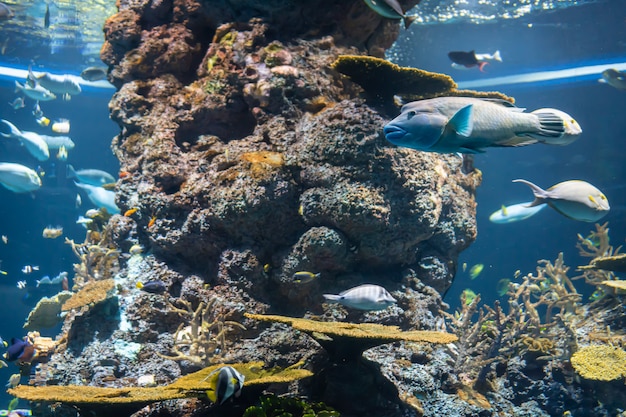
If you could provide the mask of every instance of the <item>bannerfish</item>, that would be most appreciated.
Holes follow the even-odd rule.
[[[36,349],[30,342],[20,339],[12,338],[6,352],[5,351],[4,357],[9,361],[13,361],[20,360],[18,362],[29,363],[36,357],[37,353]]]
[[[490,215],[489,220],[494,223],[499,224],[511,223],[527,219],[542,210],[546,206],[542,204],[535,206],[531,206],[532,202],[525,202],[506,206],[502,205],[501,209],[496,211]]]
[[[402,8],[397,0],[364,0],[367,5],[374,11],[381,16],[390,19],[399,20],[403,20],[405,28],[408,28],[412,22],[416,19],[416,16],[406,16]]]
[[[88,67],[82,71],[80,75],[83,80],[90,81],[98,81],[106,78],[107,73],[107,69],[102,67]]]
[[[377,285],[365,284],[347,290],[342,292],[338,295],[328,294],[322,294],[327,301],[341,304],[345,306],[360,310],[372,311],[373,310],[383,310],[397,302],[386,289]]]
[[[55,75],[45,72],[38,75],[35,75],[29,67],[28,79],[29,81],[41,86],[54,94],[58,94],[62,95],[66,94],[75,95],[81,93],[81,88],[75,77],[69,74]]]
[[[4,163],[0,163],[0,184],[11,191],[18,193],[28,192],[38,190],[42,185],[41,179],[34,170],[20,164],[2,162]]]
[[[210,373],[205,380],[209,380],[210,387],[206,392],[209,399],[214,403],[220,405],[233,396],[235,397],[239,397],[241,393],[245,379],[245,376],[240,373],[232,367],[228,366],[224,366]]]
[[[30,98],[34,100],[41,101],[48,101],[56,99],[56,95],[52,92],[40,85],[31,86],[27,84],[22,85],[17,81],[15,81],[15,92],[20,92]]]
[[[45,141],[48,146],[49,150],[57,150],[63,147],[67,150],[72,150],[75,146],[75,144],[71,138],[67,136],[60,136],[40,135],[43,140]]]
[[[621,90],[626,90],[626,72],[621,72],[615,69],[610,68],[602,72],[602,77],[598,82],[606,83],[615,88]]]
[[[166,285],[163,281],[157,280],[152,280],[154,281],[149,281],[145,283],[137,282],[136,285],[137,288],[144,291],[155,294],[161,294],[165,292],[167,288],[166,289]]]
[[[115,183],[116,179],[110,174],[104,171],[96,169],[89,169],[75,170],[72,165],[68,165],[67,169],[68,171],[68,178],[74,178],[78,181],[82,183],[100,187],[105,184],[111,183]]]
[[[590,222],[594,222],[605,216],[610,209],[608,200],[604,194],[594,186],[587,182],[580,180],[571,180],[559,183],[545,190],[530,182],[522,179],[517,179],[512,182],[520,182],[529,186],[533,192],[535,199],[530,205],[530,207],[543,204],[547,204],[561,214],[574,220]]]
[[[582,131],[577,123],[572,128],[574,119],[562,111],[550,109],[542,109],[529,113],[505,101],[463,97],[441,97],[412,102],[403,106],[400,115],[384,126],[384,133],[388,141],[396,145],[424,151],[444,153],[483,153],[487,147],[514,147],[540,143],[561,145],[575,140]],[[562,118],[567,115],[567,121]]]
[[[490,61],[502,62],[500,51],[498,50],[492,54],[484,53],[486,54],[476,54],[474,50],[468,52],[460,51],[453,51],[448,53],[448,57],[452,62],[452,67],[456,69],[468,69],[477,66],[482,73],[484,68]]]
[[[74,182],[76,186],[84,190],[87,196],[92,203],[99,208],[104,207],[108,212],[112,214],[116,214],[120,213],[120,209],[117,206],[115,202],[115,192],[106,190],[100,187],[78,182]]]
[[[16,126],[4,119],[0,119],[0,124],[3,124],[9,128],[9,133],[4,133],[0,132],[0,135],[6,138],[14,138],[19,140],[22,145],[26,148],[31,155],[40,161],[48,160],[50,156],[49,149],[43,138],[38,134],[34,132],[24,131],[20,131]]]

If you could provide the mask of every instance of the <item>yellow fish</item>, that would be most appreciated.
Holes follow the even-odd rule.
[[[472,280],[478,277],[483,270],[484,268],[484,264],[474,264],[469,270],[469,275]]]
[[[294,279],[293,283],[304,284],[309,283],[315,279],[320,277],[321,273],[314,273],[307,271],[299,271],[295,273],[294,273],[293,277]]]

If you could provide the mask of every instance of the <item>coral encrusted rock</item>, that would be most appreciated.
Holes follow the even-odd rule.
[[[211,299],[221,320],[242,324],[238,337],[209,353],[232,363],[263,359],[272,366],[285,366],[304,360],[314,377],[289,385],[288,393],[325,401],[347,415],[377,415],[390,409],[407,416],[405,402],[389,380],[381,384],[379,372],[366,372],[368,389],[385,386],[366,402],[359,398],[371,393],[351,393],[343,379],[328,378],[344,388],[317,390],[330,356],[316,343],[278,322],[262,328],[244,313],[320,317],[327,321],[352,321],[395,326],[402,331],[440,331],[440,311],[447,307],[439,295],[451,286],[459,255],[476,237],[474,193],[481,180],[481,171],[462,169],[462,160],[455,155],[440,155],[395,147],[386,140],[381,129],[400,109],[367,101],[363,89],[330,66],[341,56],[382,56],[401,31],[401,20],[386,19],[370,9],[363,0],[260,1],[256,0],[118,0],[119,13],[107,20],[101,57],[109,67],[108,79],[118,88],[110,103],[110,116],[121,127],[111,146],[122,167],[115,191],[121,212],[134,208],[132,217],[113,216],[107,226],[122,268],[115,276],[115,298],[85,315],[74,309],[65,319],[67,342],[50,360],[45,376],[58,385],[87,384],[123,388],[150,374],[160,386],[199,368],[193,361],[166,359],[175,346],[188,353],[176,334],[184,319],[170,306],[186,304],[193,312]],[[363,312],[325,303],[323,294],[336,293],[364,283],[382,285],[398,302],[384,311]],[[455,84],[445,75],[415,71],[426,85],[443,81],[445,89]],[[142,415],[176,415],[181,401],[162,404]],[[135,288],[135,282],[160,281],[164,291],[154,295]],[[126,252],[135,245],[143,246],[143,254],[130,256]],[[399,0],[403,10],[409,10],[418,0]],[[311,282],[296,282],[294,274],[313,276]],[[132,355],[115,356],[124,346],[133,348]],[[374,362],[362,360],[362,366],[375,367]],[[236,406],[249,406],[243,397]],[[444,344],[429,349],[445,351]]]

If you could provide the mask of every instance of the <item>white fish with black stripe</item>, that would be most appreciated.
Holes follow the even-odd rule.
[[[368,311],[383,310],[396,303],[397,301],[386,289],[380,286],[371,284],[365,284],[343,291],[337,295],[331,294],[322,294],[327,301],[338,303],[351,308]]]
[[[232,367],[228,366],[224,366],[210,373],[205,379],[209,381],[210,387],[206,392],[209,399],[214,403],[220,405],[233,396],[238,398],[241,392],[246,377]]]

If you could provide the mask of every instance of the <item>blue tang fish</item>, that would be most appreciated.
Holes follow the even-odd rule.
[[[21,362],[28,363],[32,361],[36,356],[37,352],[34,346],[29,342],[22,339],[12,338],[9,347],[3,356],[9,361],[14,361],[18,360]]]
[[[539,143],[562,145],[570,143],[583,132],[573,118],[565,113],[555,109],[540,109],[529,113],[503,100],[494,100],[464,97],[440,97],[408,103],[402,107],[401,114],[383,128],[387,140],[396,145],[424,151],[444,153],[479,153],[490,147],[516,147]]]

